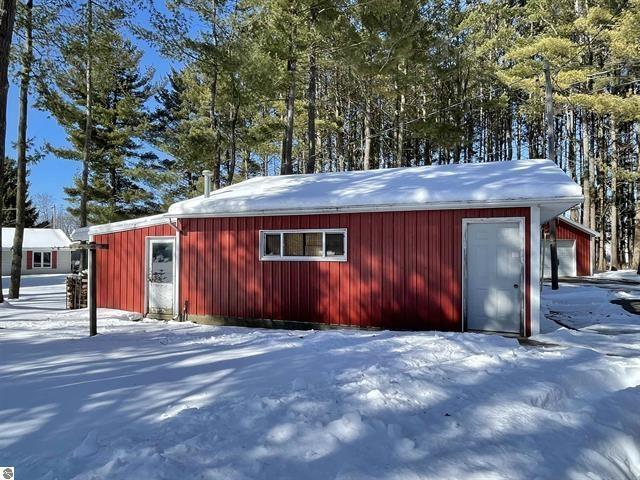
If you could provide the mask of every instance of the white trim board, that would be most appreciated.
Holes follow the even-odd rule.
[[[164,214],[159,214],[152,216],[129,220],[85,227],[75,230],[72,234],[72,239],[75,241],[83,241],[95,235],[107,234],[160,225],[166,224],[170,223],[170,219]]]
[[[541,274],[541,236],[540,213],[539,207],[535,206],[530,208],[530,280],[529,285],[530,331],[531,335],[536,335],[540,333],[540,299],[542,284],[540,280]]]

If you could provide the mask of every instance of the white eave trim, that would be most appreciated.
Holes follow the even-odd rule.
[[[558,219],[594,237],[600,237],[600,233],[594,230],[593,230],[586,226],[567,217],[561,216],[558,217]]]
[[[170,218],[167,218],[166,213],[152,216],[118,222],[92,226],[88,227],[88,237],[90,238],[96,235],[118,232],[166,224],[170,223]]]
[[[568,209],[583,202],[584,196],[564,197],[538,199],[534,198],[528,199],[504,200],[495,201],[487,200],[470,201],[438,202],[423,204],[367,205],[356,205],[333,207],[261,210],[238,210],[230,212],[175,213],[170,212],[164,215],[167,219],[176,218],[230,217],[291,216],[302,215],[342,213],[359,213],[405,211],[436,210],[482,208],[501,208],[528,207],[535,205],[571,204]]]
[[[59,251],[72,251],[74,243],[73,242],[68,245],[64,246],[41,246],[43,245],[37,246],[23,246],[23,253],[27,251],[54,251],[52,250]],[[2,247],[1,249],[4,251],[11,251],[14,247]]]

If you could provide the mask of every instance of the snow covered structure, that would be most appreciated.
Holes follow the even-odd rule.
[[[545,160],[520,161],[419,167],[350,172],[254,178],[171,206],[166,214],[136,220],[96,226],[77,233],[107,247],[97,251],[97,306],[133,311],[159,318],[178,317],[203,323],[310,328],[337,326],[368,328],[494,331],[528,336],[539,331],[539,297],[541,224],[583,201],[581,188],[552,162]]]
[[[69,273],[72,268],[71,240],[62,230],[49,228],[25,228],[23,240],[22,274]],[[15,228],[2,228],[2,275],[9,275],[11,271],[12,251]]]
[[[563,216],[558,216],[556,233],[558,257],[558,273],[560,277],[588,276],[593,274],[595,261],[595,238],[600,236],[599,233],[582,224]],[[544,245],[543,266],[544,278],[551,278],[551,264],[548,231],[548,224],[544,224]]]

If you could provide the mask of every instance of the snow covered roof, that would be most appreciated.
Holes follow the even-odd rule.
[[[79,228],[73,231],[71,236],[74,241],[89,241],[89,235],[95,235],[107,233],[134,229],[169,223],[169,219],[163,214],[159,214],[140,218],[91,226]]]
[[[44,228],[24,228],[23,249],[68,248],[72,243],[68,236],[60,229]],[[2,228],[2,248],[12,248],[15,232],[15,228]]]
[[[582,202],[582,188],[550,160],[522,160],[518,161],[446,165],[316,174],[258,177],[215,191],[207,198],[201,196],[173,204],[169,209],[168,217],[286,215],[319,213],[397,210],[419,210],[430,209],[541,205],[541,221],[545,221]]]

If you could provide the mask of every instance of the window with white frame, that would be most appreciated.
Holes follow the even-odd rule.
[[[302,230],[261,231],[260,246],[260,256],[262,260],[269,260],[346,261],[347,255],[347,229],[328,229],[322,230],[314,229]]]
[[[51,252],[33,252],[33,268],[51,268]]]

